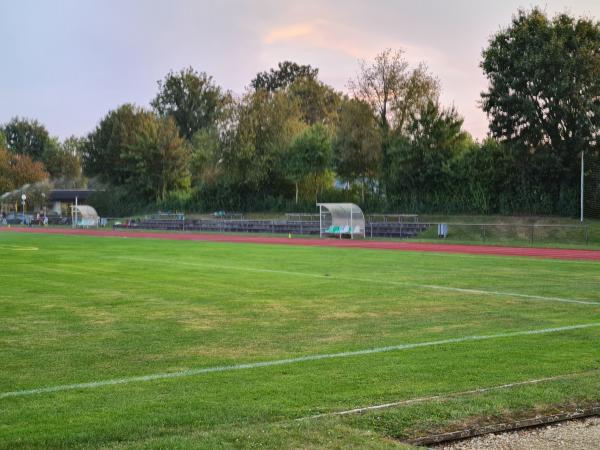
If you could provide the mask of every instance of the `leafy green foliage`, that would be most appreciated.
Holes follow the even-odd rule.
[[[600,53],[600,24],[587,18],[576,19],[561,13],[551,20],[540,10],[536,8],[529,12],[521,11],[514,17],[511,26],[495,34],[483,54],[482,67],[490,83],[489,91],[482,93],[482,106],[490,118],[490,129],[493,136],[519,148],[527,165],[542,165],[544,172],[554,179],[547,181],[572,186],[578,175],[578,154],[582,151],[598,151],[596,136],[600,127]]]
[[[294,139],[306,126],[302,121],[301,113],[298,103],[290,100],[289,96],[284,92],[278,92],[271,94],[263,90],[248,92],[240,103],[237,115],[237,128],[229,137],[229,141],[225,143],[222,160],[228,176],[247,189],[256,190],[268,190],[285,178],[281,171],[281,158]]]
[[[136,209],[171,204],[195,210],[312,209],[313,195],[327,201],[355,201],[370,210],[393,210],[397,212],[574,214],[578,206],[579,154],[583,150],[591,162],[600,160],[598,137],[600,133],[600,25],[593,20],[560,14],[550,20],[541,10],[520,11],[509,26],[494,35],[483,53],[482,67],[491,84],[482,95],[482,107],[491,119],[490,138],[478,144],[465,132],[458,112],[439,105],[440,84],[424,63],[411,66],[401,50],[384,49],[371,61],[362,61],[359,73],[349,83],[351,99],[319,80],[317,68],[288,61],[280,62],[277,67],[257,74],[246,93],[238,98],[220,88],[208,74],[189,68],[167,74],[158,84],[152,112],[127,103],[108,113],[85,140],[70,138],[61,144],[36,121],[16,118],[0,128],[0,139],[11,152],[43,162],[56,183],[66,186],[84,185],[79,160],[93,183],[101,183],[107,189],[136,195]],[[593,184],[596,180],[588,167],[586,175]],[[335,188],[345,181],[347,189]]]
[[[6,143],[6,148],[13,153],[25,155],[36,161],[42,160],[44,152],[50,143],[50,137],[45,127],[36,120],[32,120],[16,117],[1,127]]]
[[[286,177],[295,183],[296,193],[295,201],[298,203],[299,193],[299,183],[303,180],[310,180],[313,187],[315,197],[317,197],[318,189],[318,184],[317,180],[325,173],[330,166],[331,162],[331,144],[327,129],[322,125],[318,124],[310,127],[296,138],[283,157],[283,161]]]
[[[81,176],[81,164],[79,155],[70,148],[76,141],[81,145],[81,141],[73,137],[61,144],[57,138],[50,137],[45,127],[37,121],[15,117],[9,122],[0,128],[0,148],[7,148],[12,154],[28,157],[23,159],[21,164],[29,168],[30,175],[21,179],[35,179],[36,181],[49,175],[53,179],[62,180],[78,180]],[[34,161],[43,165],[34,167],[30,163]]]
[[[97,176],[101,180],[119,186],[126,186],[133,195],[159,200],[163,200],[170,190],[189,189],[189,146],[179,135],[179,129],[171,117],[158,117],[152,112],[127,104],[109,113],[100,123],[94,132],[89,135],[85,149],[85,162],[86,172],[91,176]]]
[[[102,181],[109,182],[116,185],[124,185],[128,177],[127,169],[122,163],[121,156],[125,151],[127,147],[135,142],[138,118],[144,113],[141,109],[131,104],[125,104],[107,114],[100,122],[94,131],[88,135],[84,151],[84,169],[87,175],[99,177]]]
[[[56,138],[51,138],[42,156],[43,163],[50,174],[53,178],[74,180],[80,178],[82,173],[81,162],[78,154],[72,152],[69,146],[73,144],[73,141],[69,141],[64,147]]]
[[[179,136],[179,130],[171,117],[157,118],[153,113],[141,113],[135,140],[128,145],[120,157],[129,169],[126,184],[136,191],[140,192],[146,197],[153,198],[159,201],[164,200],[170,191],[188,190],[190,186],[189,163],[190,152],[188,143]]]
[[[192,146],[191,165],[192,182],[198,185],[203,183],[212,184],[222,175],[221,168],[223,144],[221,137],[217,129],[213,127],[201,130],[194,134],[191,145]]]
[[[26,155],[20,154],[15,154],[1,147],[0,148],[0,193],[9,192],[21,187],[26,184],[36,183],[47,179],[48,175],[42,163],[34,161]]]
[[[229,95],[223,93],[220,87],[214,84],[212,77],[203,72],[199,73],[190,67],[177,73],[169,72],[163,80],[158,82],[159,91],[156,97],[152,100],[151,105],[160,116],[172,116],[180,130],[183,137],[190,140],[195,133],[205,128],[214,126],[219,119],[226,104],[229,100]]]
[[[272,69],[268,72],[260,72],[250,83],[252,88],[256,90],[264,90],[272,92],[285,88],[289,86],[296,81],[301,79],[316,80],[318,73],[318,69],[313,68],[309,65],[300,65],[296,63],[288,61],[278,63],[277,69]]]
[[[351,80],[349,86],[355,97],[369,104],[378,118],[380,125],[385,132],[390,129],[402,132],[409,117],[419,111],[430,101],[437,101],[440,89],[438,80],[429,74],[424,63],[411,70],[407,61],[400,50],[394,52],[388,48],[378,54],[372,63],[361,61],[361,69],[355,79]]]
[[[335,166],[337,174],[345,181],[353,181],[360,178],[374,178],[378,176],[382,153],[382,139],[380,129],[369,105],[356,99],[351,99],[342,104],[338,126],[333,144],[333,151],[335,159]]]
[[[461,129],[463,121],[458,115],[454,109],[446,110],[441,109],[437,103],[429,102],[417,117],[413,117],[405,135],[395,139],[389,151],[389,164],[385,175],[387,180],[386,184],[388,195],[442,192],[450,190],[452,173],[450,164],[453,158],[457,158],[473,143],[469,135]]]
[[[296,80],[290,84],[287,90],[290,98],[298,102],[301,112],[303,121],[310,125],[321,124],[333,127],[336,123],[339,109],[342,101],[342,96],[332,88],[314,78],[308,77],[304,77]]]

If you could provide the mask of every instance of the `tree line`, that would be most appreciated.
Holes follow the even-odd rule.
[[[487,90],[481,94],[481,106],[491,122],[488,138],[478,143],[463,129],[463,120],[456,109],[440,104],[440,83],[424,63],[411,67],[401,51],[384,50],[371,61],[362,61],[356,75],[348,81],[348,94],[340,93],[320,80],[318,68],[287,61],[268,71],[258,73],[241,96],[223,89],[208,74],[189,68],[166,74],[148,108],[125,103],[106,114],[87,136],[58,142],[38,122],[17,117],[0,127],[0,192],[18,188],[21,184],[51,178],[58,184],[88,184],[104,192],[94,199],[104,214],[132,213],[131,209],[155,208],[197,210],[313,210],[315,201],[355,201],[370,210],[415,212],[528,213],[573,215],[578,209],[579,152],[597,160],[600,119],[600,24],[592,19],[561,14],[551,18],[538,9],[517,12],[509,26],[493,35],[482,53],[481,67],[489,82]]]

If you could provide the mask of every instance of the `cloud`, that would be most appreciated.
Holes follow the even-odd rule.
[[[312,24],[307,23],[303,24],[299,24],[275,28],[268,32],[263,41],[267,44],[272,44],[283,41],[287,41],[296,38],[307,36],[313,32],[313,28]]]
[[[408,42],[402,42],[395,39],[390,39],[389,35],[380,35],[376,30],[358,27],[351,27],[345,24],[320,18],[308,21],[292,23],[281,26],[273,27],[264,34],[263,42],[266,47],[265,51],[269,52],[269,47],[278,46],[290,47],[294,49],[311,49],[332,51],[354,59],[371,59],[385,48],[402,49],[405,53],[405,57],[412,65],[424,61],[430,65],[436,62],[444,61],[446,57],[443,53],[436,49]]]

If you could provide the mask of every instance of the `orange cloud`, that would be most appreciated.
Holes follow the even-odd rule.
[[[281,41],[285,41],[290,40],[301,37],[309,36],[313,31],[313,26],[310,24],[298,24],[294,25],[276,28],[270,31],[264,38],[264,42],[268,44],[273,44]]]
[[[317,49],[324,49],[341,53],[356,59],[370,59],[385,48],[405,49],[405,56],[413,65],[424,60],[430,64],[436,61],[440,61],[445,59],[444,55],[432,48],[413,45],[384,37],[371,30],[366,30],[319,18],[310,21],[295,23],[274,28],[267,32],[262,41],[268,46],[280,44],[288,46],[299,46]]]

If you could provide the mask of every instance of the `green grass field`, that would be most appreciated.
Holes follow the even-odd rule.
[[[600,263],[588,262],[351,249],[22,234],[0,231],[0,448],[403,448],[405,439],[464,426],[600,402]],[[418,399],[409,403],[342,416],[334,414],[347,410]],[[538,381],[469,394],[464,391],[532,380]]]

